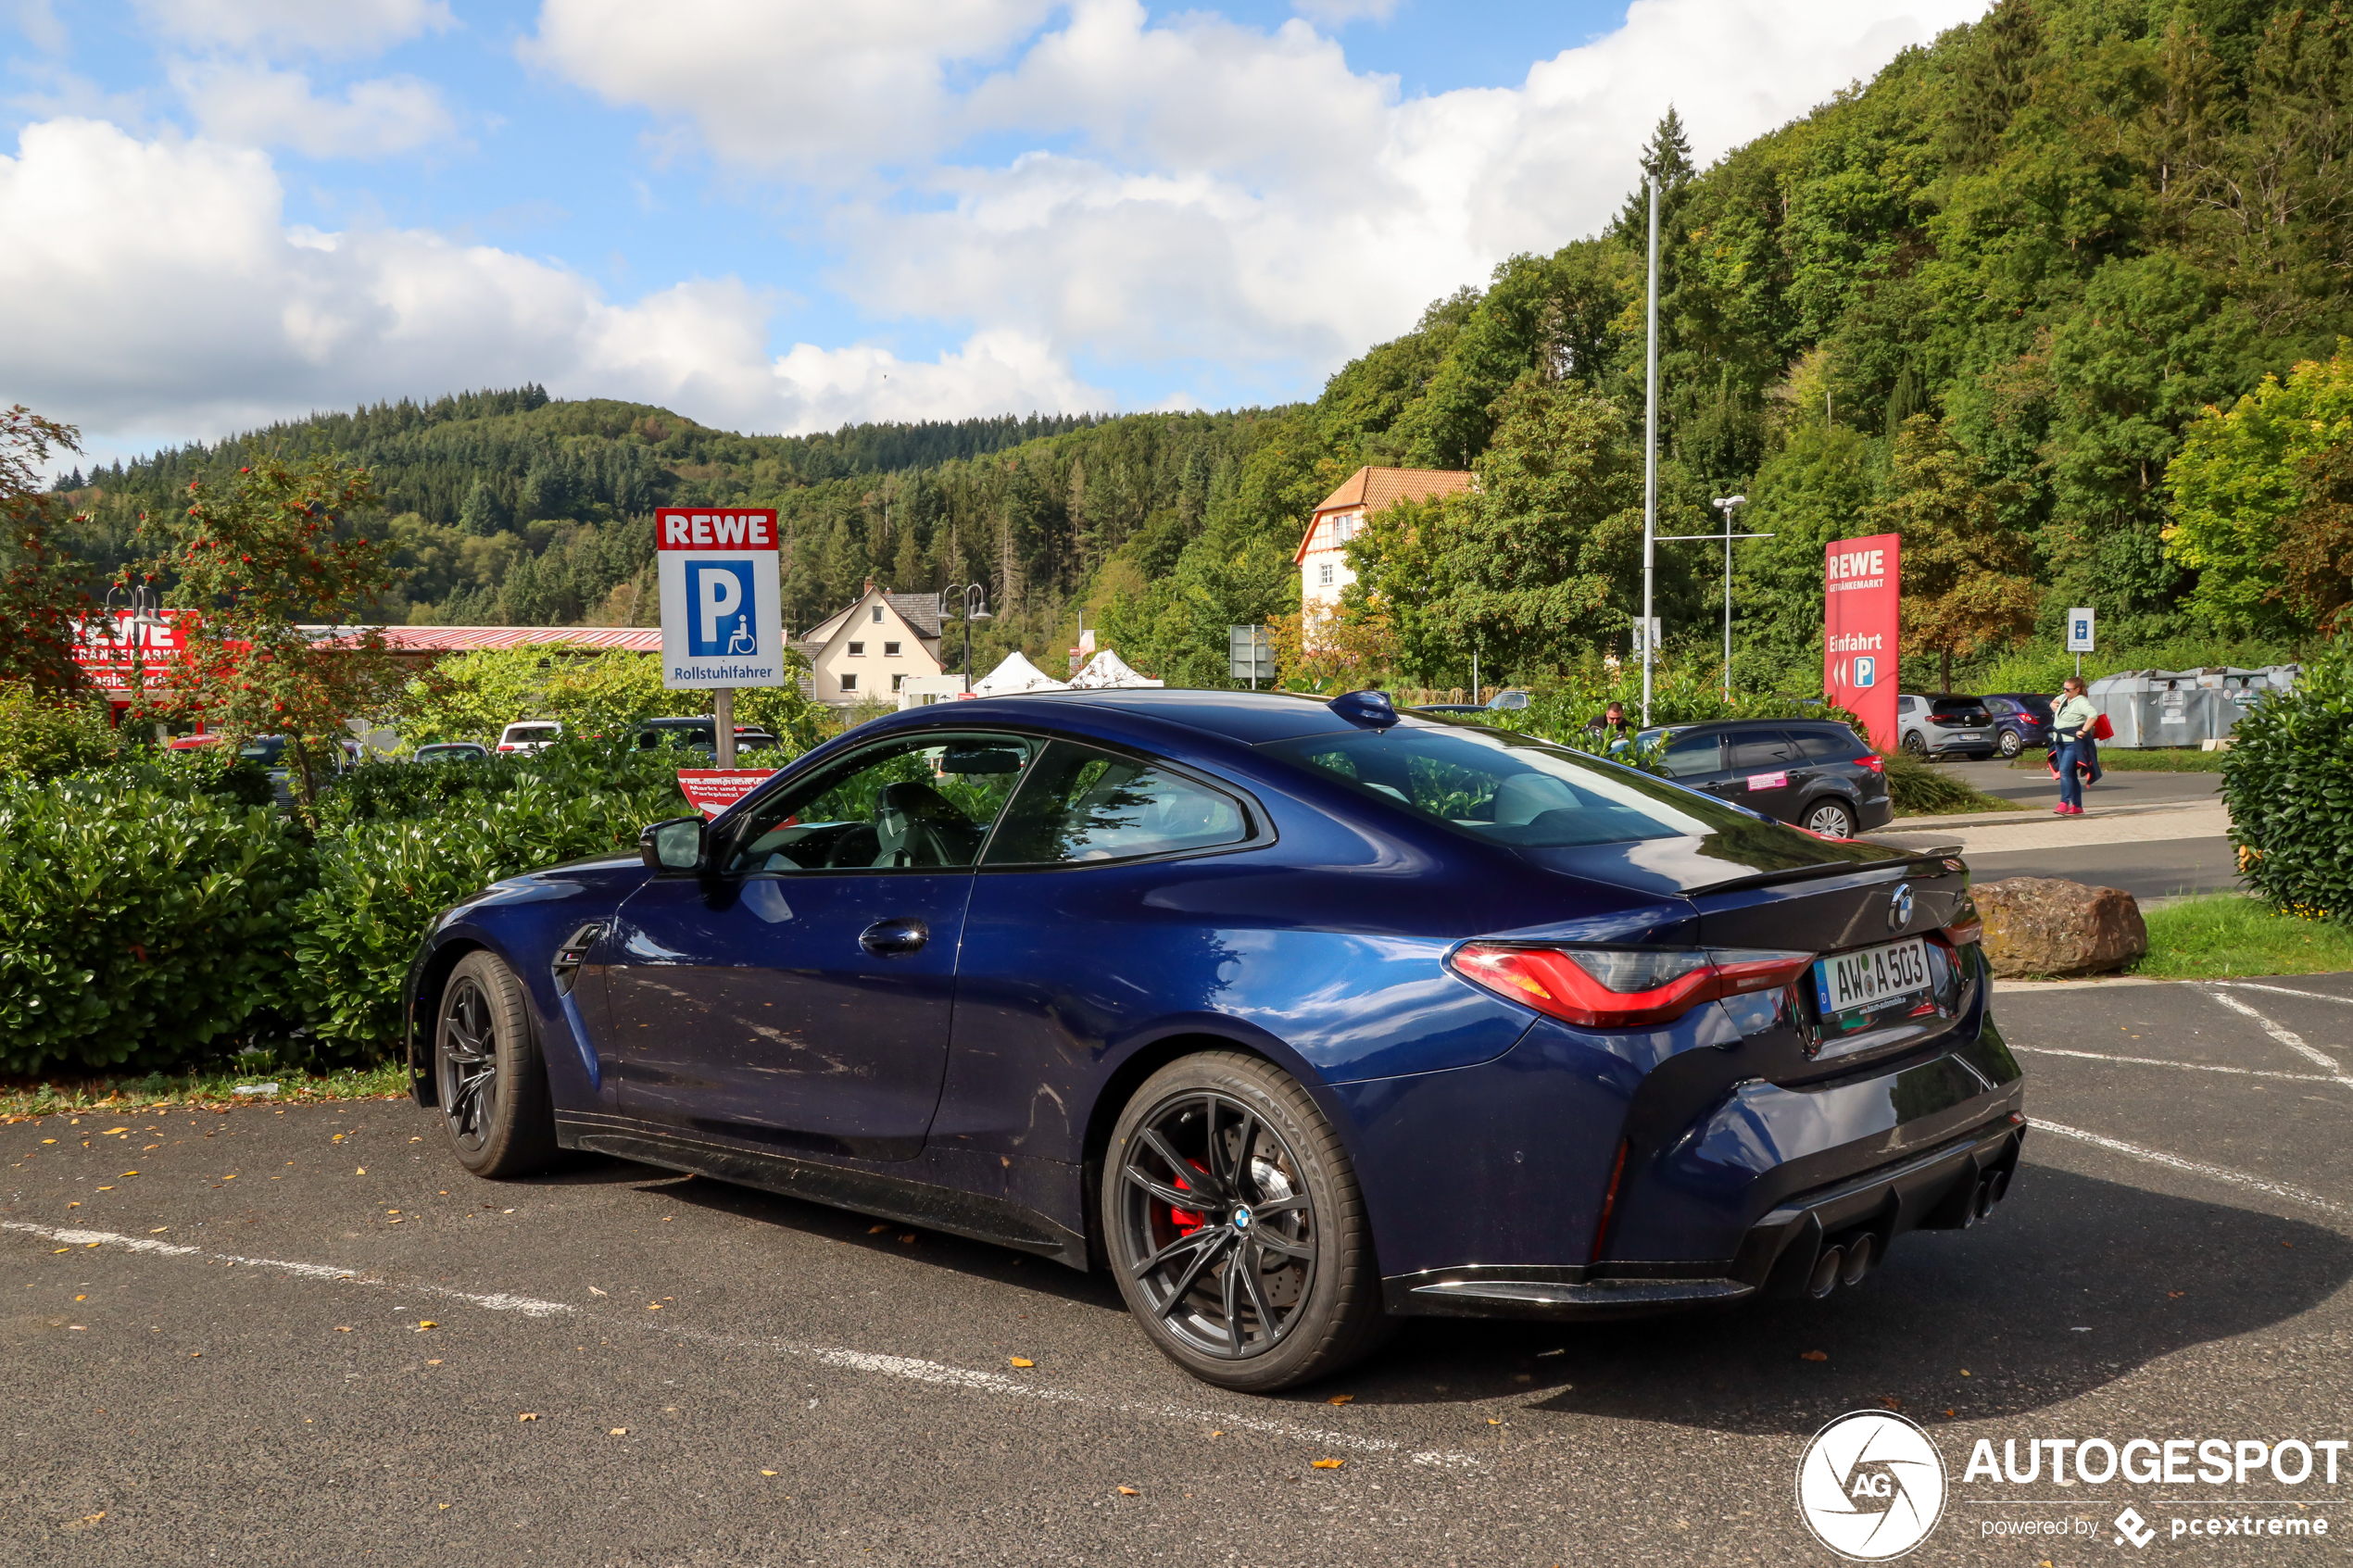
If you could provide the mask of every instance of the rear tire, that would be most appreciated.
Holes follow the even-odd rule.
[[[1127,1306],[1156,1348],[1196,1378],[1229,1390],[1266,1395],[1338,1371],[1376,1349],[1390,1332],[1366,1214],[1347,1151],[1328,1121],[1296,1080],[1256,1057],[1214,1050],[1181,1059],[1158,1071],[1138,1089],[1114,1125],[1103,1163],[1101,1210],[1112,1272]]]
[[[545,1067],[534,1040],[523,985],[496,955],[477,949],[461,960],[450,974],[436,1010],[434,1068],[443,1128],[459,1162],[474,1175],[495,1179],[528,1174],[549,1167],[559,1153]]]
[[[1842,800],[1820,800],[1806,808],[1801,824],[1807,830],[1826,838],[1850,839],[1855,836],[1856,824],[1854,813]]]
[[[2023,751],[2024,744],[2018,733],[2011,731],[2004,731],[1998,745],[1999,755],[2006,759],[2015,759]]]
[[[1901,740],[1901,746],[1903,749],[1917,758],[1925,758],[1928,750],[1925,740],[1918,731],[1905,733]]]

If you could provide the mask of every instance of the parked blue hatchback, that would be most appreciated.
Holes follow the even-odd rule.
[[[886,716],[820,747],[722,817],[655,823],[635,856],[589,860],[502,881],[436,920],[406,983],[411,1083],[473,1173],[512,1177],[579,1148],[709,1175],[1110,1270],[1148,1339],[1206,1382],[1265,1393],[1327,1374],[1367,1353],[1406,1314],[1572,1318],[1829,1291],[1859,1282],[1901,1233],[1976,1223],[2005,1195],[2024,1135],[2021,1072],[1990,1015],[1990,983],[1961,860],[1815,836],[1668,781],[1479,724],[1398,716],[1377,692],[1324,703],[1277,695],[1148,690],[1000,698]]]

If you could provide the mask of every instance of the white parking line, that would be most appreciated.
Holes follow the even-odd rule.
[[[1474,1467],[1479,1462],[1474,1455],[1448,1450],[1408,1450],[1396,1439],[1310,1427],[1266,1418],[1165,1403],[1147,1403],[1101,1399],[1025,1379],[929,1361],[697,1329],[687,1325],[590,1312],[571,1304],[503,1293],[471,1293],[415,1282],[393,1280],[328,1265],[208,1252],[201,1248],[107,1232],[0,1220],[0,1228],[71,1246],[107,1248],[140,1254],[257,1268],[300,1278],[419,1293],[483,1308],[538,1318],[563,1315],[587,1322],[657,1333],[671,1338],[735,1349],[769,1351],[844,1371],[932,1386],[1089,1409],[1120,1415],[1199,1422],[1215,1429],[1244,1430],[1315,1447],[1394,1456],[1417,1465],[1444,1468]]]
[[[2251,1069],[2234,1066],[2117,1055],[2048,1047],[2039,1047],[2012,1045],[2010,1048],[2015,1052],[2124,1064],[2145,1065],[2306,1083],[2339,1083],[2345,1079],[2326,1074],[2299,1073]]]
[[[2260,1178],[2246,1173],[2196,1161],[2035,1117],[2029,1122],[2032,1127],[2145,1160],[2313,1207],[2334,1215],[2349,1212],[2344,1205],[2306,1189]]]
[[[2246,981],[2213,981],[2206,984],[2218,986],[2225,986],[2236,989],[2254,990],[2310,999],[2329,1001],[2341,1005],[2353,1006],[2353,997]]]
[[[2334,1058],[2308,1045],[2299,1035],[2271,1020],[2253,1007],[2229,995],[2208,988],[2206,993],[2221,1005],[2253,1021],[2276,1041],[2335,1074],[2338,1082],[2353,1085],[2353,1078],[2347,1078],[2339,1062]]]

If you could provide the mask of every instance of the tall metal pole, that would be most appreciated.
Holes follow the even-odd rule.
[[[1649,198],[1648,211],[1647,329],[1646,372],[1643,570],[1642,624],[1642,721],[1645,729],[1650,725],[1653,691],[1655,569],[1657,484],[1658,275],[1659,189],[1655,176],[1646,178]]]

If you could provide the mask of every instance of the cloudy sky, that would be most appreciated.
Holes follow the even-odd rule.
[[[1231,0],[1215,9],[1081,0],[0,0],[1,397],[82,425],[94,452],[116,456],[323,408],[539,380],[558,395],[643,398],[728,429],[799,432],[855,420],[1276,402],[1313,395],[1327,372],[1505,256],[1592,232],[1634,184],[1637,147],[1670,100],[1684,113],[1703,160],[1793,116],[1984,6],[1980,0]]]

